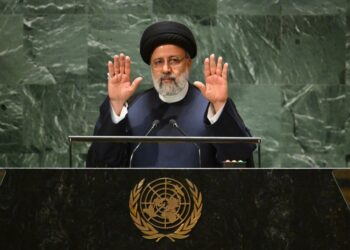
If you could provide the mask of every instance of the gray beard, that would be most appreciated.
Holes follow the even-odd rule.
[[[176,78],[173,74],[169,75],[163,75],[156,79],[152,73],[153,84],[159,95],[161,95],[165,97],[170,96],[174,96],[178,94],[184,89],[188,82],[189,74],[188,70],[185,71],[187,72],[185,72],[176,79]],[[162,83],[162,78],[164,77],[169,77],[174,79],[173,83]]]

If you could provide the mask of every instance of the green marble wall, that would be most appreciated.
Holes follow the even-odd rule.
[[[168,19],[183,22],[192,29],[198,42],[199,54],[195,61],[191,80],[202,79],[202,60],[211,53],[221,54],[230,64],[230,92],[253,135],[263,137],[262,151],[264,167],[345,167],[350,165],[346,160],[350,154],[350,54],[349,1],[343,0],[192,0],[173,1],[157,0],[78,0],[74,1],[62,0],[49,1],[39,0],[0,0],[0,166],[47,167],[60,167],[68,165],[67,135],[91,135],[98,115],[98,108],[106,93],[106,62],[114,53],[125,52],[133,58],[133,76],[144,75],[142,90],[151,87],[150,70],[142,61],[138,51],[138,45],[141,33],[153,21]],[[88,145],[74,146],[74,166],[82,166]]]

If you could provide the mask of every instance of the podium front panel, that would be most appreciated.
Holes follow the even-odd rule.
[[[287,170],[221,169],[213,170],[169,169],[7,169],[5,177],[0,187],[0,241],[1,249],[142,249],[206,249],[210,250],[233,249],[350,249],[350,212],[332,175],[332,170]]]

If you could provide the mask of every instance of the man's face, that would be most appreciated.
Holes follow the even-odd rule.
[[[186,53],[184,49],[175,45],[168,44],[166,45],[162,45],[156,48],[153,52],[150,62],[154,86],[160,95],[166,96],[170,96],[178,94],[186,85],[188,81],[189,72],[191,67],[192,61],[190,57]]]

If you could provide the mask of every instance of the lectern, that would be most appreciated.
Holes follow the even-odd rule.
[[[239,143],[256,144],[258,152],[258,166],[261,167],[261,137],[209,137],[187,136],[69,136],[69,159],[70,167],[72,167],[72,149],[73,143],[84,142],[99,142],[130,143]]]
[[[88,169],[7,169],[5,177],[0,188],[0,235],[1,249],[75,249],[162,250],[175,249],[188,250],[199,249],[203,250],[262,249],[350,249],[350,213],[332,176],[332,170],[216,169]]]

